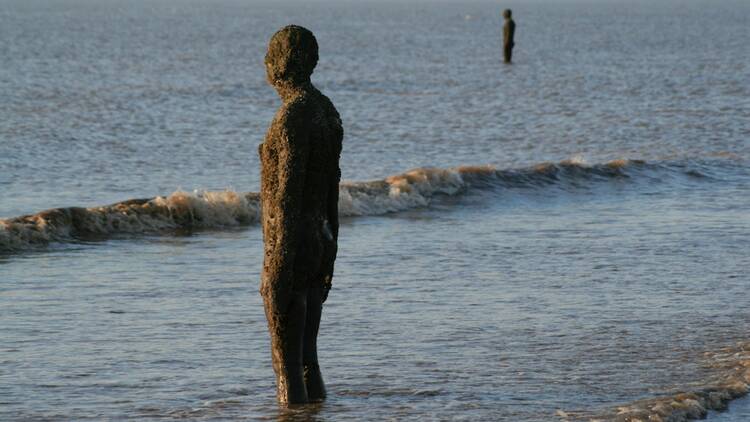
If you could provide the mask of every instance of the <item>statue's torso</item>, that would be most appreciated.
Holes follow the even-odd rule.
[[[506,19],[503,29],[504,35],[504,44],[511,47],[513,46],[514,42],[515,22],[511,19]]]
[[[336,240],[330,225],[330,200],[338,197],[339,159],[342,145],[343,131],[339,114],[328,98],[314,89],[285,103],[278,111],[259,149],[261,164],[261,201],[263,209],[262,219],[266,256],[277,253],[286,246],[278,244],[281,219],[276,217],[283,214],[286,220],[292,216],[301,220],[296,226],[299,230],[294,272],[300,275],[314,276],[318,265],[328,250],[335,249]],[[300,186],[291,187],[302,192],[301,206],[299,210],[290,210],[278,188],[279,172],[301,172],[305,173]],[[284,158],[289,146],[307,150],[306,168],[283,168]],[[308,147],[304,148],[299,142],[306,142]],[[291,180],[300,180],[293,176]]]

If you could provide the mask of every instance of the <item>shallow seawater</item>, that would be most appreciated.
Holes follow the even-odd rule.
[[[193,189],[258,191],[256,148],[279,102],[262,77],[265,42],[280,25],[293,22],[310,27],[319,39],[321,60],[313,79],[341,110],[346,133],[342,166],[348,190],[362,195],[347,199],[333,290],[324,309],[319,345],[330,400],[323,404],[284,412],[276,407],[266,325],[257,288],[263,240],[257,224],[212,224],[193,230],[110,231],[93,238],[64,238],[0,252],[0,417],[4,420],[385,420],[469,420],[538,421],[587,419],[642,400],[705,388],[719,376],[709,356],[716,351],[749,340],[750,194],[750,67],[747,62],[748,3],[718,0],[709,11],[702,2],[520,2],[511,4],[518,26],[516,64],[500,66],[498,5],[486,3],[264,3],[229,1],[102,2],[67,0],[54,3],[10,1],[0,4],[0,40],[0,92],[0,217],[9,218],[57,206],[93,206]],[[748,399],[739,399],[724,413],[710,413],[709,421],[747,420]],[[466,165],[492,165],[495,170],[456,169]],[[416,167],[437,167],[388,179]]]
[[[716,422],[740,422],[750,420],[750,398],[747,397],[734,401],[727,412],[723,413],[712,413],[709,419]]]
[[[675,173],[670,180],[585,181],[580,185],[477,190],[458,197],[437,198],[432,207],[388,216],[344,220],[336,286],[325,308],[321,331],[321,361],[332,397],[315,412],[321,418],[397,418],[546,420],[557,410],[580,411],[599,409],[704,380],[708,370],[701,367],[702,351],[744,339],[749,320],[745,273],[750,222],[746,217],[747,171],[739,182],[718,182]],[[4,418],[184,417],[189,418],[276,418],[265,323],[255,281],[260,268],[261,241],[258,227],[241,230],[199,232],[192,235],[119,239],[54,247],[44,251],[7,257],[3,264]]]

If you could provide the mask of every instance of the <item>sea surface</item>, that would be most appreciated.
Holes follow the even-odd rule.
[[[750,2],[742,0],[576,1],[426,1],[56,0],[0,0],[0,220],[0,294],[0,420],[406,420],[527,421],[621,420],[633,412],[657,412],[682,421],[709,409],[694,398],[739,396],[750,375],[750,263]],[[321,49],[313,81],[338,107],[345,129],[340,240],[334,287],[324,308],[318,347],[330,399],[322,405],[284,411],[276,406],[268,336],[258,286],[263,244],[258,219],[259,162],[256,149],[281,101],[265,81],[263,58],[269,37],[280,27],[294,22],[314,31]],[[57,207],[89,207],[91,235],[79,236],[68,226],[17,217]],[[501,64],[501,10],[512,7],[517,29],[513,65]],[[709,412],[709,422],[746,421],[750,416],[750,400],[731,401],[728,412]],[[149,198],[156,215],[102,206],[135,198]]]

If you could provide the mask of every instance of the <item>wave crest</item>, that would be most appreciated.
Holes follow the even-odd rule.
[[[715,375],[711,378],[683,391],[655,398],[637,401],[617,408],[608,413],[588,419],[593,422],[600,421],[631,421],[680,422],[706,418],[709,410],[721,411],[726,409],[730,401],[743,396],[747,394],[750,388],[750,343],[741,343],[710,353],[706,353],[707,365],[712,368]]]
[[[465,177],[472,172],[474,168],[464,167],[452,169],[426,168],[415,169],[402,174],[391,176],[383,180],[355,183],[341,183],[339,203],[340,213],[345,216],[377,215],[407,210],[429,205],[431,198],[436,195],[455,195],[469,186]],[[491,167],[485,167],[486,172],[495,172]]]
[[[120,234],[154,233],[183,228],[218,228],[254,224],[260,220],[261,206],[258,193],[196,191],[192,193],[177,191],[167,196],[144,199],[133,199],[106,206],[87,208],[74,207],[53,209],[34,214],[0,221],[0,250],[15,250],[88,236],[108,236]],[[339,208],[341,216],[364,216],[391,213],[429,206],[434,197],[441,195],[456,195],[473,188],[493,187],[534,188],[553,185],[578,187],[584,182],[630,177],[631,170],[645,168],[663,168],[664,164],[651,164],[636,160],[620,159],[601,164],[588,165],[579,156],[556,163],[542,163],[528,168],[499,170],[491,166],[463,166],[452,168],[418,168],[380,180],[361,182],[343,182],[340,186]],[[684,166],[679,169],[686,174],[691,174]]]
[[[0,250],[16,250],[56,242],[62,242],[86,236],[104,236],[122,234],[154,233],[188,227],[208,228],[246,225],[258,221],[260,213],[260,205],[256,194],[242,195],[232,191],[216,192],[198,192],[190,193],[178,191],[166,197],[157,197],[149,199],[133,199],[106,206],[88,208],[74,207],[52,209],[35,214],[0,221]]]

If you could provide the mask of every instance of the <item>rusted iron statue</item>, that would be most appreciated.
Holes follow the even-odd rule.
[[[280,96],[283,103],[275,116],[259,149],[261,165],[261,193],[264,257],[260,288],[271,338],[272,361],[277,383],[277,397],[280,404],[290,405],[321,401],[327,396],[318,363],[316,342],[323,303],[330,291],[337,249],[338,228],[338,197],[340,176],[339,161],[342,146],[343,130],[339,114],[330,100],[313,86],[310,79],[318,60],[318,46],[314,35],[307,29],[293,25],[282,28],[272,36],[265,59],[267,79]]]
[[[503,43],[504,63],[511,63],[512,59],[512,52],[514,45],[515,23],[512,17],[512,12],[509,8],[503,11],[503,16],[505,20],[503,28]]]

